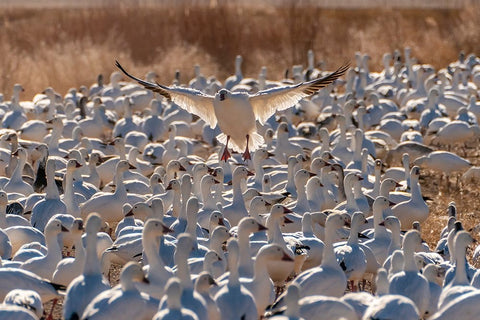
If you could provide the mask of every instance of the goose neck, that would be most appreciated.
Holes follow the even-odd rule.
[[[178,250],[178,246],[174,256],[175,262],[177,266],[177,276],[180,280],[184,289],[193,289],[193,285],[191,279],[191,277],[188,265],[188,253],[182,250]]]
[[[86,254],[84,268],[84,275],[97,275],[101,274],[101,265],[97,255],[97,233],[88,233],[87,231],[86,238]]]

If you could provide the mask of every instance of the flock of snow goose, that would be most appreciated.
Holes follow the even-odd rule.
[[[203,76],[199,66],[195,66],[195,78],[183,85],[178,73],[171,87],[156,83],[156,73],[149,72],[144,81],[131,75],[117,62],[108,84],[100,74],[97,83],[71,90],[63,97],[49,87],[29,101],[21,100],[23,87],[15,84],[10,101],[0,101],[0,300],[0,319],[32,319],[60,317],[67,319],[352,319],[474,319],[480,313],[480,273],[467,260],[466,249],[475,241],[457,218],[455,202],[450,203],[448,223],[438,236],[436,249],[422,242],[420,225],[429,218],[430,208],[421,192],[420,179],[423,169],[438,172],[446,186],[480,180],[480,170],[463,158],[466,148],[479,145],[479,119],[480,58],[464,54],[441,71],[416,62],[409,48],[384,55],[382,72],[369,72],[368,55],[355,54],[356,66],[345,65],[330,73],[317,69],[310,50],[307,68],[293,66],[293,78],[279,81],[267,80],[265,66],[257,79],[242,77],[242,56],[235,59],[236,72],[223,83]],[[120,265],[121,269],[118,285],[111,275]],[[134,81],[125,83],[122,72]]]

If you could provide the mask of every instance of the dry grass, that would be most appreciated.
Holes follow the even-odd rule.
[[[108,74],[114,69],[113,62],[117,57],[132,71],[142,74],[152,69],[160,73],[160,81],[170,83],[176,69],[180,69],[184,83],[193,76],[193,65],[199,62],[205,75],[215,75],[221,80],[233,72],[234,57],[238,54],[244,55],[244,73],[248,76],[257,76],[262,65],[268,66],[270,79],[280,79],[287,68],[295,64],[306,64],[306,51],[313,48],[318,60],[326,61],[326,67],[330,69],[353,57],[355,51],[367,52],[372,56],[372,68],[379,68],[382,53],[411,45],[415,58],[441,68],[457,57],[459,51],[478,52],[479,44],[476,35],[480,27],[480,8],[453,10],[363,9],[359,10],[325,9],[309,6],[309,1],[288,1],[285,7],[269,8],[261,6],[248,7],[221,1],[215,7],[201,6],[191,0],[178,5],[125,5],[120,2],[107,8],[47,8],[43,9],[11,8],[0,8],[0,71],[0,90],[9,99],[13,83],[22,83],[26,89],[26,99],[50,85],[63,94],[68,88],[93,83],[98,73]]]

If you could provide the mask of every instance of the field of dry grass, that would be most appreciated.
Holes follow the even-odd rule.
[[[244,74],[257,77],[261,66],[267,65],[269,78],[280,79],[287,68],[295,64],[306,64],[306,51],[313,48],[317,60],[325,61],[326,68],[333,68],[346,60],[352,60],[355,50],[372,55],[371,69],[379,69],[382,53],[407,46],[412,47],[414,56],[423,62],[442,67],[457,57],[459,51],[478,52],[479,46],[476,35],[480,27],[480,8],[474,7],[459,10],[377,9],[348,10],[310,7],[306,1],[287,1],[286,7],[246,6],[222,2],[212,7],[197,5],[191,0],[178,5],[127,5],[119,3],[110,7],[60,8],[33,9],[18,7],[0,7],[0,91],[9,99],[13,83],[20,83],[27,89],[24,98],[29,98],[49,85],[62,94],[69,88],[93,83],[98,73],[109,74],[114,68],[114,59],[118,59],[134,73],[141,74],[154,68],[160,75],[160,81],[170,83],[176,69],[180,69],[183,82],[193,77],[193,65],[199,62],[205,75],[215,75],[221,80],[233,72],[235,55],[242,54],[244,58]]]

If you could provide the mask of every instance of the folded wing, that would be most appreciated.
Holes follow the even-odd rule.
[[[300,83],[300,84],[274,88],[266,90],[260,91],[250,97],[250,102],[253,108],[254,113],[257,119],[263,124],[278,110],[282,110],[290,108],[303,98],[311,95],[315,93],[319,90],[334,82],[338,78],[342,76],[349,69],[349,64],[347,63],[332,73],[324,77],[307,82]]]
[[[116,66],[127,76],[136,81],[147,89],[160,94],[178,105],[182,108],[198,116],[213,128],[216,126],[217,122],[214,111],[213,105],[214,97],[197,90],[189,88],[164,86],[158,83],[154,83],[142,80],[130,74],[122,67],[118,61],[116,61]]]

